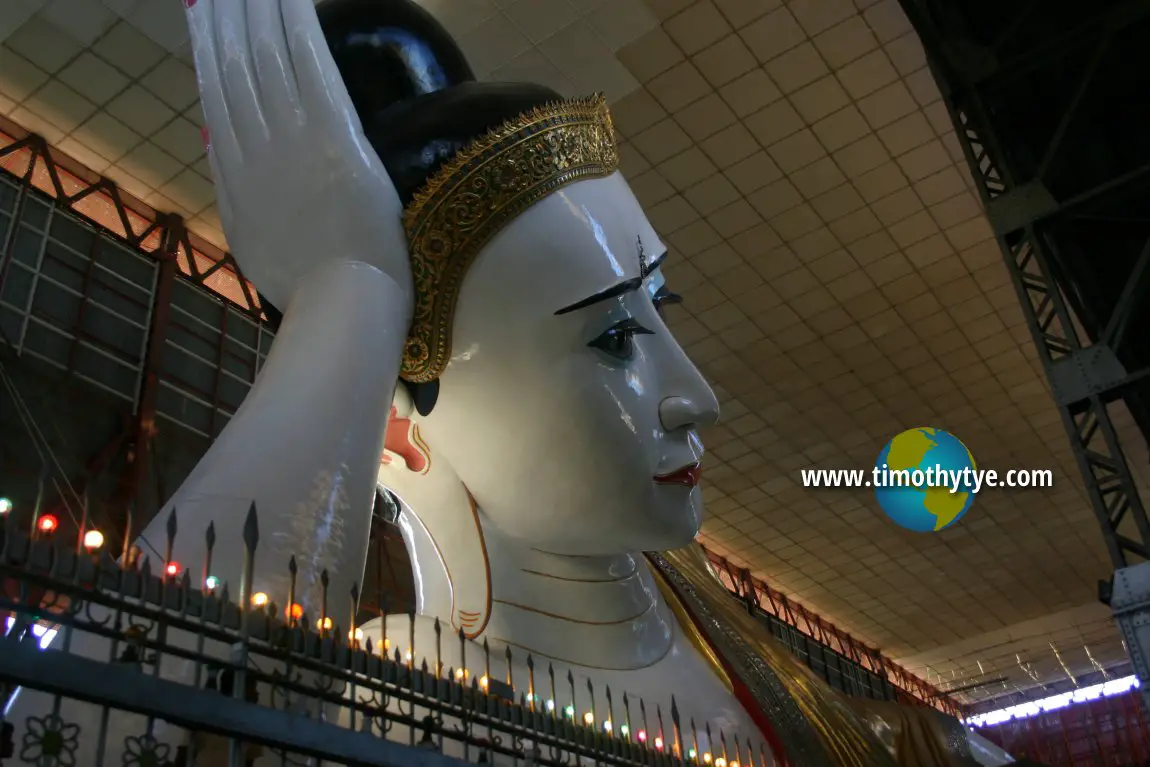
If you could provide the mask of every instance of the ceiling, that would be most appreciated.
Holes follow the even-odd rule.
[[[667,278],[687,299],[670,324],[720,394],[725,421],[706,435],[707,544],[944,690],[1008,678],[964,694],[968,702],[1125,661],[1125,653],[1095,587],[1111,570],[1098,528],[1012,286],[920,43],[895,0],[422,0],[461,42],[480,77],[542,82],[569,96],[604,90],[612,102],[626,176],[671,249]],[[5,0],[0,32],[0,112],[158,210],[182,214],[202,238],[225,248],[200,137],[200,113],[181,3],[170,0]],[[900,430],[922,424],[945,428],[964,440],[982,467],[1053,469],[1053,490],[983,492],[961,524],[935,535],[907,533],[885,519],[868,491],[803,489],[800,468],[870,468],[881,445]],[[1114,413],[1135,469],[1147,467],[1145,448],[1126,412]]]

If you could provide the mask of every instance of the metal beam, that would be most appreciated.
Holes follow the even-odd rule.
[[[996,236],[1046,374],[1057,391],[1060,414],[1115,569],[1124,568],[1134,560],[1147,559],[1150,524],[1106,406],[1122,396],[1122,388],[1143,374],[1122,371],[1112,347],[1103,343],[1085,347],[1075,332],[1073,320],[1054,276],[1043,239],[1036,230],[1036,222],[1136,179],[1148,168],[1138,168],[1121,177],[1052,207],[1040,194],[1029,194],[1026,204],[1016,205],[1009,215],[992,216]],[[922,38],[960,142],[984,204],[989,211],[1002,210],[1000,199],[1020,194],[1040,183],[1035,179],[1016,179],[997,143],[977,88],[958,76],[945,58],[945,37],[915,0],[901,0],[906,13]],[[1116,23],[1106,24],[1112,32]],[[1129,534],[1119,526],[1132,529]]]
[[[21,179],[20,189],[10,222],[9,229],[0,250],[0,290],[4,288],[13,254],[13,250],[16,238],[29,192],[29,183],[31,176],[31,166]],[[31,145],[27,138],[23,144],[18,143],[7,148],[8,152],[4,148],[0,148],[0,161],[9,152],[17,151],[25,145]]]
[[[1132,273],[1112,311],[1110,318],[1099,342],[1113,349],[1118,349],[1122,344],[1131,316],[1150,283],[1150,241],[1149,239],[1140,254]]]
[[[1107,35],[1098,44],[1085,71],[1082,75],[1075,93],[1046,149],[1046,151],[1039,164],[1037,176],[1043,179],[1047,178],[1051,167],[1058,157],[1063,146],[1063,142],[1076,116],[1083,99],[1089,90],[1099,65],[1109,50],[1112,36]]]
[[[140,393],[136,405],[128,448],[128,463],[113,502],[115,506],[135,504],[139,497],[146,469],[155,428],[160,372],[171,316],[172,293],[178,269],[177,258],[185,232],[182,219],[174,214],[163,217],[164,237],[158,254],[159,266],[151,316],[148,343],[143,362]],[[129,513],[126,507],[124,513],[126,519]]]

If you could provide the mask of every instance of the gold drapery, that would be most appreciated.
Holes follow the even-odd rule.
[[[775,641],[712,574],[702,548],[694,546],[649,556],[656,571],[665,580],[665,590],[686,631],[722,679],[735,686],[743,685],[772,726],[792,765],[803,767],[957,767],[972,764],[964,730],[959,722],[932,709],[907,707],[889,703],[848,698],[830,688]]]

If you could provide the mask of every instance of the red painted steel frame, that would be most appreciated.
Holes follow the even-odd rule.
[[[143,253],[152,255],[162,262],[170,258],[183,276],[195,284],[205,287],[257,320],[262,316],[256,291],[243,277],[232,256],[188,232],[179,216],[158,212],[117,187],[115,183],[94,173],[47,144],[41,137],[31,134],[0,116],[0,168],[57,201],[70,211]]]
[[[835,650],[890,682],[915,702],[925,703],[947,713],[958,716],[962,714],[962,706],[944,693],[886,657],[877,649],[869,646],[824,619],[752,575],[748,569],[736,566],[725,557],[708,550],[708,554],[721,581],[736,594],[806,635]]]
[[[159,365],[171,318],[171,292],[176,275],[208,289],[257,322],[263,317],[255,290],[243,277],[233,258],[190,233],[179,215],[158,212],[117,187],[115,183],[91,171],[48,145],[42,137],[30,133],[0,116],[0,169],[22,181],[21,198],[16,205],[19,213],[29,189],[35,189],[57,201],[64,208],[137,251],[157,259],[159,268],[141,387],[127,439],[128,466],[115,495],[113,507],[132,503],[139,493],[154,431],[159,381]],[[0,288],[4,284],[12,239],[0,245]]]

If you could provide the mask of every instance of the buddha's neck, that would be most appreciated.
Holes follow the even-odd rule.
[[[486,633],[491,641],[569,664],[612,670],[635,669],[651,666],[665,655],[671,645],[673,619],[642,554],[599,557],[569,556],[545,552],[505,538],[496,531],[486,531],[491,568],[492,610]]]

